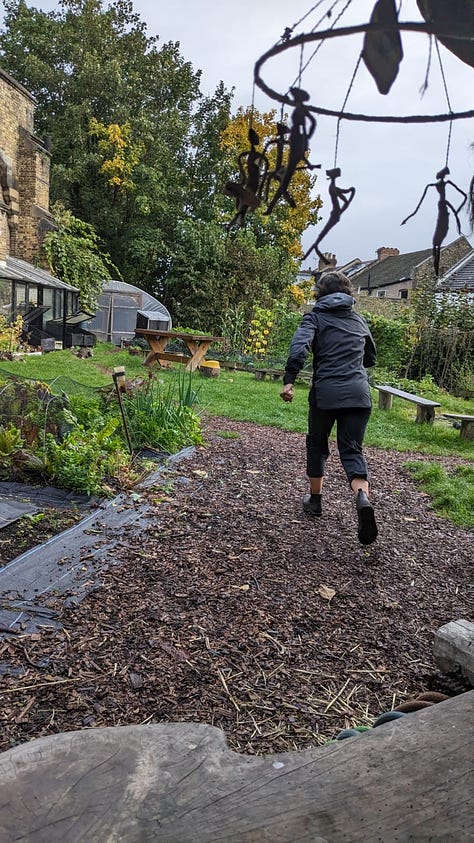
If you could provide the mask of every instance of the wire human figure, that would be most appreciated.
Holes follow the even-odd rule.
[[[449,168],[446,166],[436,174],[437,181],[426,186],[419,202],[414,211],[401,222],[402,226],[417,213],[430,187],[434,187],[437,191],[439,196],[438,203],[438,216],[432,242],[433,246],[433,264],[436,277],[439,273],[439,269],[441,246],[448,232],[449,226],[449,209],[453,212],[456,221],[459,235],[461,232],[461,226],[459,218],[459,213],[467,201],[468,198],[466,193],[450,180],[445,177],[450,174]],[[456,209],[446,198],[446,188],[448,184],[455,188],[463,197],[461,204]]]
[[[281,122],[277,122],[276,127],[277,132],[276,136],[268,141],[265,146],[265,154],[273,145],[276,149],[276,157],[274,167],[267,172],[263,195],[264,199],[268,204],[270,189],[274,180],[280,185],[285,171],[284,158],[285,148],[290,145],[287,136],[290,132],[290,128],[285,124]],[[286,190],[283,195],[284,199],[292,208],[296,207],[295,201],[289,192]]]
[[[265,154],[272,147],[276,147],[276,157],[274,167],[267,172],[263,193],[264,200],[268,203],[271,186],[274,181],[281,185],[285,172],[284,158],[285,148],[290,146],[287,136],[290,132],[290,127],[279,121],[276,125],[277,132],[276,136],[268,141],[265,146]],[[296,209],[296,203],[293,197],[286,189],[282,195],[289,206]],[[296,170],[321,168],[320,164],[316,165],[312,165],[305,159],[304,164],[296,166]]]
[[[268,160],[265,154],[257,149],[260,141],[257,132],[251,127],[248,134],[248,138],[251,149],[242,153],[238,156],[238,166],[240,174],[239,182],[227,182],[224,190],[225,194],[234,198],[236,202],[236,213],[228,225],[229,229],[236,224],[243,225],[247,212],[255,209],[260,205],[262,192],[268,167]]]
[[[329,264],[328,258],[318,249],[320,243],[330,230],[339,222],[342,215],[347,209],[352,201],[356,192],[354,186],[346,189],[341,188],[336,185],[336,180],[341,174],[340,167],[325,171],[329,181],[328,192],[331,200],[332,206],[328,221],[319,234],[315,242],[306,253],[303,258],[304,261],[314,249],[323,263]]]
[[[290,91],[295,106],[292,112],[290,134],[288,142],[289,146],[288,160],[279,180],[280,184],[269,204],[265,213],[270,214],[278,201],[287,194],[290,182],[301,161],[305,162],[305,166],[311,169],[314,167],[306,161],[306,154],[309,148],[309,141],[313,134],[316,127],[316,121],[304,102],[309,99],[309,93],[294,86]]]

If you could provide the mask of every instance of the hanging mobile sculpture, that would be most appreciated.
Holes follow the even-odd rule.
[[[276,125],[277,136],[269,140],[265,146],[265,154],[274,145],[276,149],[276,156],[274,168],[267,172],[266,181],[264,191],[264,198],[267,203],[269,202],[269,195],[272,183],[274,180],[281,186],[288,169],[284,163],[285,149],[290,143],[286,136],[291,132],[290,128],[284,122],[278,122]],[[296,208],[296,203],[294,199],[287,189],[284,189],[282,196],[290,207]],[[296,170],[321,168],[321,164],[312,165],[305,157],[303,164],[297,166]]]
[[[285,170],[284,160],[285,148],[290,144],[286,136],[290,133],[290,129],[284,122],[277,122],[276,127],[276,136],[268,141],[264,149],[266,155],[272,147],[275,147],[276,153],[275,163],[273,168],[267,172],[264,190],[264,199],[268,205],[269,195],[272,184],[275,180],[280,186]],[[282,196],[290,207],[295,208],[296,204],[293,198],[286,190]]]
[[[238,166],[241,177],[239,182],[228,181],[225,187],[225,194],[234,198],[236,203],[236,213],[228,226],[230,230],[235,224],[242,226],[248,211],[255,210],[261,204],[261,196],[268,168],[268,157],[257,149],[260,141],[257,132],[251,127],[248,134],[248,138],[251,149],[240,154],[238,158]]]
[[[446,166],[436,174],[437,181],[426,186],[419,202],[414,211],[401,222],[402,226],[416,214],[421,206],[430,187],[434,187],[437,191],[439,196],[438,203],[438,216],[432,243],[433,243],[433,264],[436,277],[439,273],[440,253],[442,244],[448,232],[449,226],[449,211],[451,210],[454,215],[456,221],[459,235],[461,232],[461,226],[458,214],[466,203],[468,198],[466,193],[462,190],[453,182],[445,177],[450,174],[449,168]],[[446,199],[446,188],[448,184],[454,187],[463,197],[461,204],[456,208]]]
[[[474,117],[474,109],[454,112],[451,106],[439,50],[438,40],[466,64],[474,68],[474,0],[416,0],[423,22],[400,22],[399,17],[401,5],[397,0],[376,0],[368,23],[337,27],[339,21],[355,0],[327,0],[328,9],[309,33],[294,35],[295,28],[326,1],[319,0],[295,25],[285,28],[279,42],[259,58],[254,67],[254,84],[272,99],[279,102],[292,108],[290,129],[281,121],[277,124],[276,136],[267,143],[263,153],[257,152],[258,136],[249,153],[239,156],[240,181],[227,183],[226,193],[235,198],[237,211],[231,224],[242,223],[248,210],[254,210],[264,201],[267,205],[265,213],[269,216],[280,199],[295,208],[295,201],[291,191],[291,182],[297,170],[304,168],[313,169],[322,165],[311,165],[308,160],[309,143],[316,130],[316,115],[330,116],[338,118],[335,155],[332,169],[327,170],[331,207],[328,220],[304,258],[314,250],[323,262],[328,262],[320,248],[321,241],[337,224],[354,199],[355,187],[341,188],[335,183],[342,173],[336,161],[341,120],[387,123],[414,124],[440,122],[449,122],[449,134],[445,168],[436,175],[437,181],[427,186],[415,211],[404,220],[403,224],[415,215],[424,199],[429,187],[435,187],[438,193],[438,215],[433,240],[433,259],[436,273],[439,269],[440,249],[448,230],[450,211],[454,216],[460,233],[459,213],[468,200],[467,194],[445,176],[449,175],[448,160],[451,130],[454,121]],[[438,55],[448,108],[446,113],[396,115],[347,112],[346,104],[360,66],[364,64],[382,95],[388,94],[398,74],[404,55],[400,34],[405,31],[430,35],[430,60],[433,36]],[[341,109],[327,108],[310,103],[310,95],[302,86],[302,76],[322,45],[330,40],[353,35],[363,35],[363,44]],[[293,85],[282,95],[265,83],[261,74],[265,64],[284,52],[297,48],[300,52],[299,74]],[[447,184],[462,194],[463,200],[457,208],[445,197]],[[261,155],[265,161],[257,164],[258,178],[253,184],[248,174],[253,156]],[[474,225],[474,177],[469,188],[469,205],[472,221]],[[314,41],[318,45],[304,65],[303,50]],[[273,146],[276,151],[275,165],[270,169],[267,153]],[[330,28],[320,29],[321,24],[330,17],[333,21]],[[334,18],[334,11],[340,2],[343,10]],[[247,174],[242,165],[246,159]],[[424,87],[428,86],[428,71]]]
[[[289,90],[293,98],[292,103],[294,107],[291,118],[291,125],[288,144],[289,144],[288,161],[281,174],[279,186],[269,204],[265,213],[270,214],[278,201],[286,194],[291,181],[300,164],[312,170],[313,165],[309,164],[306,157],[309,149],[309,141],[316,129],[316,121],[305,104],[309,98],[309,94],[301,88],[293,87]]]

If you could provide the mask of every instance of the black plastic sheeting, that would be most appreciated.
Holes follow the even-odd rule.
[[[33,632],[46,626],[58,627],[59,621],[54,611],[37,602],[40,598],[53,592],[56,596],[63,595],[65,603],[81,602],[84,596],[100,586],[100,572],[114,564],[114,549],[122,542],[126,543],[128,530],[146,527],[151,507],[140,494],[140,489],[148,488],[158,483],[167,467],[180,462],[194,453],[194,447],[189,447],[172,456],[131,492],[124,493],[95,507],[82,521],[44,543],[31,549],[7,564],[0,572],[0,636],[22,632]]]
[[[32,486],[27,484],[12,482],[0,482],[0,498],[16,499],[33,503],[39,506],[49,506],[68,509],[75,507],[87,506],[95,503],[98,499],[93,497],[78,493],[65,489],[60,489],[49,486]]]
[[[0,530],[15,522],[26,515],[31,515],[36,513],[40,510],[37,506],[27,502],[14,499],[8,499],[0,496]]]

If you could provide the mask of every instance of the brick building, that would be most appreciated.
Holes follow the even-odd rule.
[[[40,334],[45,332],[48,320],[64,319],[77,308],[78,291],[35,266],[39,256],[44,235],[54,226],[49,208],[50,154],[45,145],[34,133],[35,100],[25,88],[0,68],[0,313],[12,320],[21,315],[28,328],[33,328]]]

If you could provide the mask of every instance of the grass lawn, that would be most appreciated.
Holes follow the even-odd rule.
[[[308,387],[302,383],[295,386],[295,399],[291,405],[280,400],[279,393],[281,386],[279,382],[257,381],[251,372],[230,372],[223,370],[218,378],[204,378],[197,372],[191,376],[193,386],[198,396],[198,412],[301,432],[306,432]],[[434,425],[415,424],[416,406],[394,397],[392,410],[379,410],[377,404],[377,394],[374,389],[374,407],[365,439],[367,445],[400,452],[417,453],[436,456],[459,457],[466,461],[474,461],[474,443],[461,439],[459,433],[448,420],[442,418],[442,412],[474,414],[474,402],[454,397],[444,392],[431,390],[429,396],[441,403]],[[148,374],[143,364],[143,357],[130,355],[127,349],[121,350],[107,344],[100,344],[94,349],[92,358],[80,359],[69,350],[53,352],[39,356],[26,357],[20,361],[0,361],[0,373],[51,382],[54,391],[80,391],[112,384],[113,367],[124,366],[128,379],[140,378]],[[423,469],[418,465],[411,468],[418,482],[432,496],[435,507],[440,514],[447,515],[465,526],[473,526],[474,471],[447,475],[442,471]],[[154,366],[155,377],[167,384],[171,377],[177,379],[177,367],[166,370]]]

